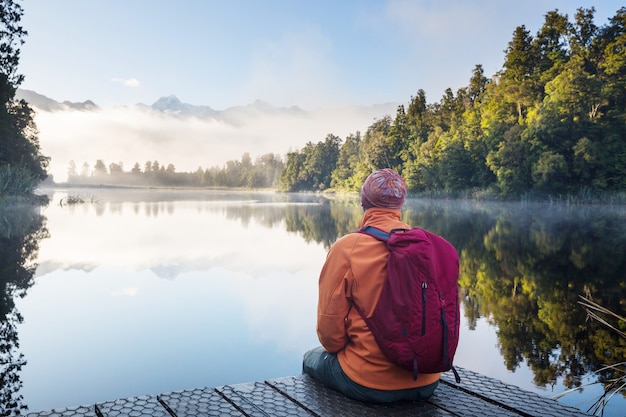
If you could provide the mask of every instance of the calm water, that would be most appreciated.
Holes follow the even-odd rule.
[[[89,201],[82,205],[59,204],[69,193],[63,190],[50,191],[50,204],[34,213],[22,209],[4,216],[15,226],[2,228],[3,269],[16,276],[5,288],[3,330],[12,354],[4,353],[17,380],[3,388],[33,411],[89,404],[115,399],[208,386],[216,386],[300,374],[302,352],[318,344],[315,332],[317,277],[329,246],[339,236],[356,228],[361,212],[356,199],[327,199],[319,196],[264,193],[94,189],[69,191]],[[459,249],[464,299],[462,333],[455,364],[550,397],[576,385],[595,382],[594,369],[626,359],[626,344],[607,329],[585,322],[585,312],[577,302],[580,294],[588,294],[620,314],[626,314],[626,218],[625,209],[569,208],[534,205],[410,201],[404,214],[406,221],[447,237]],[[603,390],[600,384],[566,396],[559,401],[586,409]],[[610,404],[605,415],[623,416],[626,402],[619,394]]]

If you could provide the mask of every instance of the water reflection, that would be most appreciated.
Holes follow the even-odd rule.
[[[340,236],[356,229],[362,213],[357,199],[299,194],[250,193],[104,189],[85,192],[88,204],[59,207],[58,200],[67,194],[58,190],[46,212],[51,238],[44,241],[38,253],[37,283],[20,304],[27,321],[19,328],[27,358],[35,363],[23,370],[28,402],[37,410],[202,386],[214,386],[298,373],[302,352],[317,343],[314,330],[317,276],[328,248]],[[529,389],[526,378],[538,387],[548,387],[547,396],[581,384],[585,377],[605,364],[626,359],[625,341],[594,322],[586,322],[584,310],[577,303],[579,295],[589,294],[599,303],[623,315],[626,308],[626,214],[624,208],[573,207],[408,200],[403,220],[447,237],[460,252],[465,322],[457,364]],[[58,347],[52,360],[41,335]],[[88,394],[81,380],[100,380]],[[601,382],[614,376],[608,371],[601,373]],[[494,369],[500,366],[511,373],[504,376]],[[51,332],[50,322],[65,324]],[[587,394],[572,400],[578,405]],[[59,375],[69,375],[60,383]]]
[[[513,370],[525,361],[533,371],[535,383],[540,386],[551,384],[562,376],[567,387],[579,386],[583,376],[602,367],[608,363],[618,363],[626,359],[626,343],[613,332],[593,322],[586,322],[584,311],[578,303],[579,295],[587,295],[606,307],[618,313],[624,314],[626,295],[624,280],[626,276],[626,230],[623,213],[600,211],[588,209],[567,211],[562,209],[547,210],[543,207],[529,207],[523,210],[505,211],[496,216],[491,225],[478,232],[483,241],[481,245],[458,244],[462,257],[461,284],[467,293],[466,314],[471,324],[480,317],[488,317],[497,327],[501,353],[509,370]],[[601,380],[615,377],[614,371],[601,372]],[[459,230],[449,236],[455,241]]]
[[[608,364],[622,363],[626,358],[626,341],[608,328],[586,320],[586,314],[578,302],[581,295],[589,296],[602,305],[623,316],[626,310],[626,216],[623,207],[553,207],[542,205],[477,205],[468,203],[465,207],[454,204],[442,204],[436,209],[416,207],[407,214],[410,223],[423,225],[449,238],[460,251],[460,283],[465,294],[464,311],[470,329],[474,329],[479,319],[484,318],[497,328],[498,347],[507,369],[513,372],[525,363],[532,370],[534,383],[539,387],[554,386],[560,380],[566,388],[579,387],[591,372],[596,372]],[[623,370],[606,369],[598,372],[601,383],[623,375]]]
[[[43,217],[40,213],[40,207],[35,205],[0,205],[0,344],[0,407],[3,411],[2,415],[20,414],[20,410],[26,409],[21,393],[22,383],[20,372],[26,363],[24,356],[19,350],[19,339],[17,327],[23,320],[15,305],[15,299],[24,297],[27,290],[33,285],[33,277],[36,267],[36,258],[40,240],[47,236]]]

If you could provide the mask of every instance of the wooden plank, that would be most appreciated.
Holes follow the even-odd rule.
[[[265,382],[269,385],[320,417],[333,417],[339,415],[343,417],[376,417],[393,415],[395,417],[413,417],[417,415],[427,417],[445,417],[454,415],[426,402],[406,402],[397,404],[381,405],[368,404],[347,398],[343,394],[325,387],[317,381],[305,375],[300,376],[275,379]]]
[[[274,379],[263,382],[253,382],[213,388],[203,388],[167,393],[156,396],[147,396],[123,399],[101,403],[92,406],[70,407],[65,409],[26,414],[27,417],[120,417],[125,416],[182,417],[244,416],[255,417],[281,416],[308,417],[328,417],[340,415],[344,417],[379,417],[383,416],[406,417],[418,415],[426,417],[472,416],[491,417],[511,417],[515,416],[534,417],[588,417],[589,415],[577,409],[463,368],[457,368],[462,380],[457,384],[450,373],[444,373],[440,385],[429,400],[421,402],[403,402],[387,405],[373,405],[352,400],[305,375],[294,376]]]
[[[25,416],[42,417],[97,417],[94,406],[78,406],[76,407],[69,407],[62,409],[56,409],[27,414]]]
[[[520,414],[502,407],[497,404],[488,402],[465,392],[440,383],[434,394],[427,402],[448,411],[454,415],[461,417],[472,417],[476,416],[487,417],[520,417]]]
[[[465,392],[483,401],[484,404],[496,404],[501,407],[505,408],[525,417],[589,417],[589,415],[576,408],[564,405],[556,401],[522,389],[516,386],[508,384],[496,379],[462,368],[456,367],[462,380],[458,384],[450,373],[444,373],[440,384],[445,384],[456,390]]]
[[[156,396],[142,396],[105,402],[95,405],[96,413],[99,417],[117,417],[140,416],[165,417],[172,417],[166,409],[158,400]]]
[[[238,417],[244,415],[234,405],[229,402],[213,388],[199,388],[190,390],[180,391],[159,395],[158,398],[161,403],[165,405],[169,412],[177,417],[224,417],[229,416]]]
[[[272,417],[276,416],[287,417],[310,417],[316,415],[301,407],[268,385],[262,382],[253,382],[249,383],[219,387],[215,389],[222,394],[247,416],[254,417]]]

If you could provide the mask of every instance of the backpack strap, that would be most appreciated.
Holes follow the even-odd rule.
[[[357,230],[357,232],[369,235],[377,239],[386,242],[389,238],[390,236],[391,235],[379,229],[372,226],[365,226]]]
[[[377,239],[385,242],[389,240],[391,234],[398,232],[403,232],[409,229],[400,228],[392,229],[389,234],[373,226],[365,226],[357,230],[357,232],[369,235]]]

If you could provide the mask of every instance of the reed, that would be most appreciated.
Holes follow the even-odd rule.
[[[595,415],[603,415],[604,409],[612,398],[617,394],[626,394],[626,361],[616,363],[604,366],[596,371],[595,374],[605,373],[609,371],[616,376],[603,382],[604,386],[604,392],[592,405],[588,411]],[[587,312],[588,318],[594,320],[610,329],[622,338],[626,339],[626,332],[622,329],[626,329],[626,318],[602,306],[595,302],[588,296],[580,296],[580,303]],[[575,388],[566,391],[554,397],[555,400],[581,388]],[[588,385],[600,383],[601,382],[595,382]]]
[[[9,165],[0,165],[0,196],[19,196],[32,194],[38,184],[38,180],[33,176],[31,172],[23,168]]]
[[[70,206],[89,203],[90,204],[97,204],[98,200],[92,195],[86,196],[82,196],[74,194],[70,194],[60,199],[59,204],[62,207],[66,206]]]

